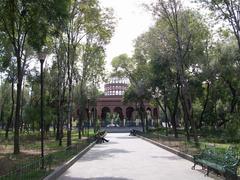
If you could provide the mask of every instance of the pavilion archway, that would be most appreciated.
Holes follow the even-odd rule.
[[[133,114],[134,116],[134,108],[132,107],[127,107],[126,110],[126,126],[135,126],[135,122],[134,119],[135,121]]]
[[[158,110],[159,109],[155,108],[154,107],[153,112],[154,126],[157,127],[155,126],[159,126],[159,117]]]
[[[118,123],[121,127],[123,125],[123,121],[124,117],[122,108],[120,107],[115,107],[113,111],[115,114],[118,114],[119,120],[121,122],[117,122],[117,125]]]
[[[153,125],[153,119],[152,114],[152,110],[149,106],[146,110],[147,114],[147,121],[148,125],[154,126]]]
[[[91,108],[90,118],[91,126],[95,125],[97,118],[97,109],[94,107]]]
[[[132,107],[128,107],[126,110],[126,120],[130,121],[133,120],[133,116],[134,108]]]
[[[106,126],[104,125],[108,124],[108,120],[109,122],[110,120],[108,116],[110,115],[111,111],[109,107],[104,107],[103,106],[101,115],[102,125]]]

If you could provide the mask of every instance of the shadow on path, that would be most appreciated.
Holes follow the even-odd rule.
[[[124,137],[115,137],[118,139],[122,139],[127,140],[129,139],[134,140],[138,138],[135,136],[128,136]]]
[[[68,180],[131,180],[133,179],[129,179],[120,177],[101,177],[87,178],[82,178],[74,177],[64,176],[61,178],[64,178]]]
[[[178,156],[174,155],[175,156],[150,156],[155,159],[156,158],[164,159],[173,160],[182,160],[182,158]]]
[[[121,149],[111,149],[103,150],[99,150],[95,148],[93,149],[92,149],[90,153],[89,152],[88,156],[85,156],[80,159],[80,161],[89,161],[100,160],[112,158],[117,154],[124,153],[130,153],[133,151],[129,151]]]

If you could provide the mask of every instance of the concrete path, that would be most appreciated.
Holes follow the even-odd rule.
[[[213,178],[204,176],[204,174],[198,170],[191,170],[193,163],[181,158],[178,156],[160,148],[150,143],[136,137],[129,136],[127,133],[110,133],[106,136],[111,142],[96,145],[87,153],[81,158],[60,177],[59,180],[88,180],[86,179],[95,180],[208,180]]]

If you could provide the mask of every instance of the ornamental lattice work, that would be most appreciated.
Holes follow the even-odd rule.
[[[124,78],[118,78],[114,77],[116,78],[112,78],[109,83],[105,84],[104,88],[104,92],[105,96],[122,96],[128,87],[129,82],[128,79]]]

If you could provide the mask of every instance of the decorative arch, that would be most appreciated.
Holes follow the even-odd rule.
[[[145,109],[147,110],[145,111],[149,111],[152,112],[151,108],[149,107]]]
[[[111,111],[109,107],[104,107],[102,108],[101,119],[104,120],[105,120],[108,112],[109,114]]]
[[[115,107],[113,111],[114,112],[119,114],[119,117],[122,121],[124,117],[123,112],[121,107]]]
[[[155,108],[153,110],[153,117],[156,119],[158,119],[159,115],[158,117],[158,110],[159,109]]]

